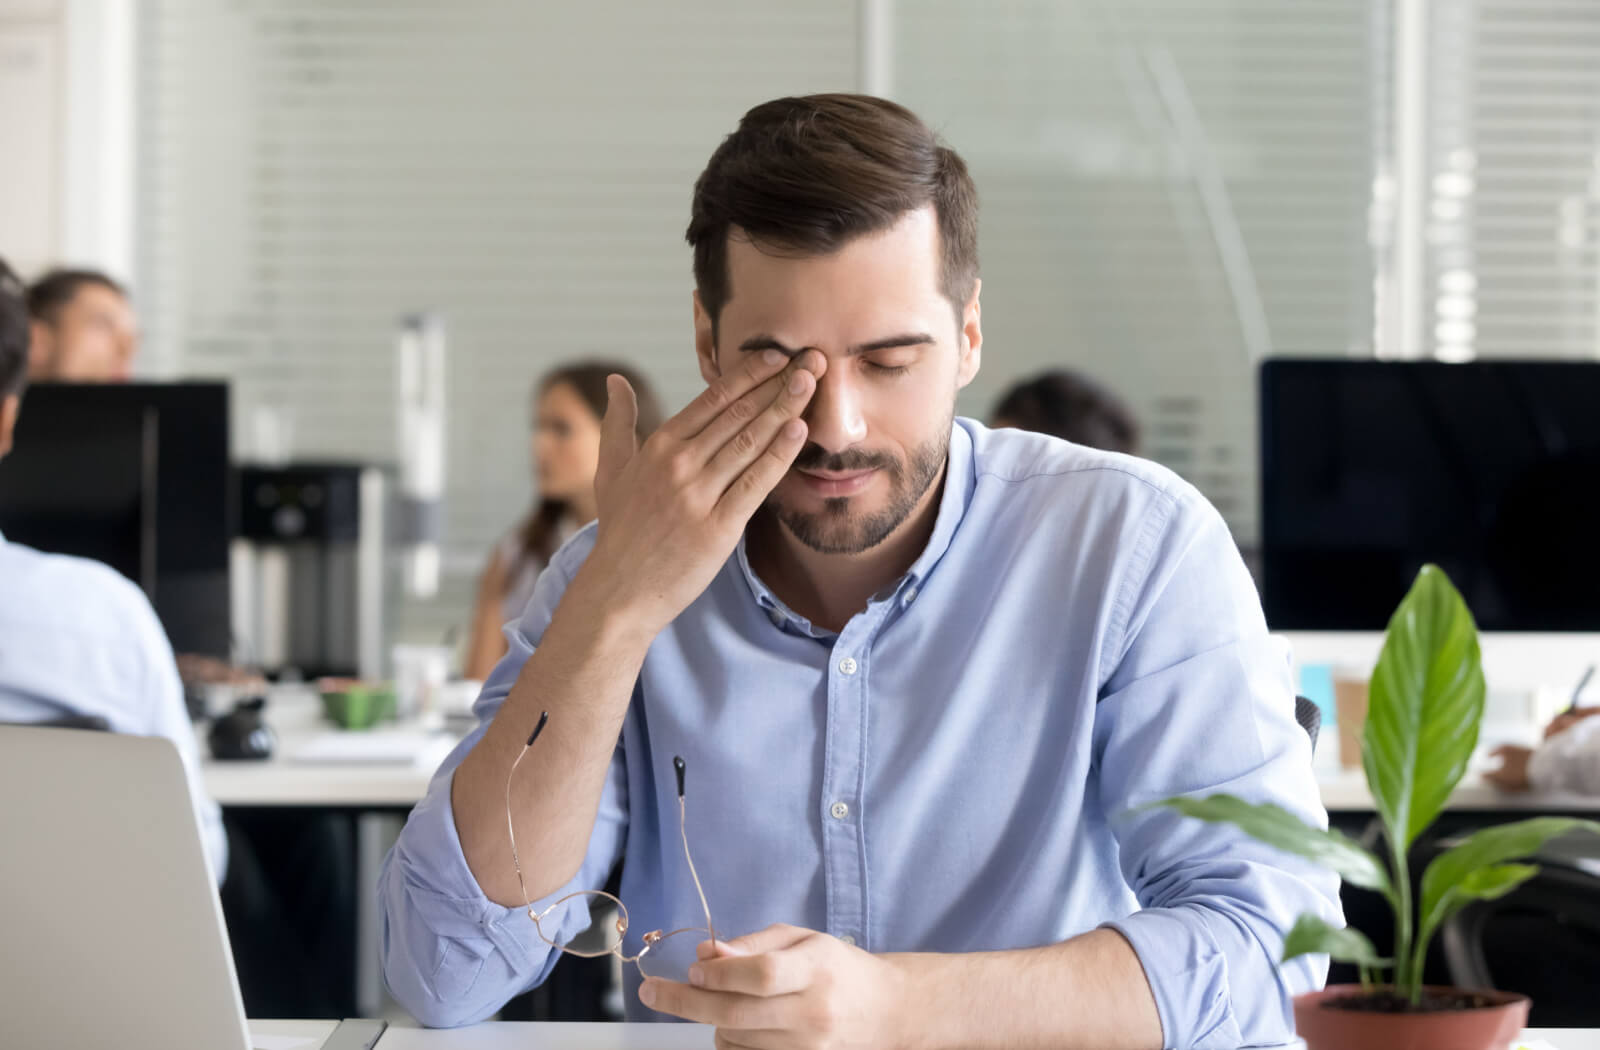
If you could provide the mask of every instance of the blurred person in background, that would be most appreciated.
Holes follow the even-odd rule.
[[[27,310],[31,320],[27,365],[30,382],[129,382],[139,346],[138,322],[124,288],[109,276],[93,270],[58,269],[45,274],[26,291]]]
[[[1014,384],[999,400],[990,415],[991,427],[1020,429],[1051,435],[1086,447],[1137,455],[1140,442],[1140,427],[1133,413],[1123,400],[1104,386],[1082,374],[1063,369],[1045,372]]]
[[[199,770],[199,750],[189,718],[171,646],[149,601],[139,587],[106,565],[87,559],[43,553],[0,537],[0,723],[44,723],[91,719],[116,732],[168,738],[175,745],[183,765],[211,870],[219,883],[227,870],[229,853],[218,804],[205,793]],[[29,370],[30,326],[23,284],[0,259],[0,458],[11,450]]]
[[[496,546],[480,579],[464,668],[464,677],[482,682],[507,651],[501,625],[521,617],[539,575],[557,549],[579,528],[596,517],[594,480],[599,454],[602,416],[606,405],[606,376],[623,375],[638,394],[639,408],[636,430],[641,441],[655,430],[661,419],[659,404],[648,383],[631,368],[602,361],[578,361],[559,366],[540,378],[533,391],[534,412],[531,453],[534,461],[538,501],[523,522]]]
[[[1574,707],[1554,719],[1544,730],[1542,743],[1536,748],[1508,745],[1498,747],[1491,754],[1501,762],[1499,767],[1485,774],[1486,779],[1502,790],[1511,792],[1538,791],[1600,794],[1600,717],[1600,706]]]

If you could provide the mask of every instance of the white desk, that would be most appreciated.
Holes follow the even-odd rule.
[[[660,1024],[490,1023],[461,1029],[429,1030],[390,1027],[377,1043],[377,1050],[580,1050],[709,1050],[713,1045],[713,1029],[702,1026]],[[334,1028],[334,1022],[252,1021],[250,1027],[252,1036],[267,1036],[272,1050],[291,1050],[289,1045],[276,1040],[302,1038],[312,1040],[292,1050],[315,1050]],[[1543,1041],[1561,1050],[1600,1050],[1600,1029],[1529,1029],[1523,1038]]]
[[[1504,793],[1489,785],[1476,772],[1469,772],[1452,795],[1447,808],[1453,811],[1480,812],[1600,814],[1600,796],[1565,793]],[[1318,783],[1324,806],[1332,813],[1344,812],[1375,813],[1374,803],[1361,769],[1319,772]]]
[[[435,1030],[390,1026],[377,1042],[377,1050],[521,1050],[712,1050],[715,1030],[707,1026],[679,1024],[641,1024],[492,1022],[464,1028]],[[267,1050],[317,1050],[337,1025],[332,1021],[259,1020],[248,1023],[253,1044]],[[1589,1050],[1581,1045],[1576,1050]]]
[[[274,757],[264,761],[219,761],[206,759],[202,772],[208,793],[223,806],[295,806],[404,811],[420,800],[439,763],[458,737],[444,732],[410,764],[296,762],[295,753],[318,735],[329,731],[313,694],[273,697],[269,721],[280,739]],[[1477,811],[1600,813],[1600,796],[1501,793],[1483,781],[1475,766],[1451,798],[1451,809]],[[1330,769],[1325,764],[1317,773],[1323,803],[1330,812],[1375,812],[1361,769]]]
[[[277,758],[261,762],[205,762],[202,775],[209,795],[223,806],[280,806],[407,810],[422,798],[434,768],[321,764],[300,764]]]
[[[459,735],[445,732],[417,750],[415,760],[408,764],[361,762],[306,762],[295,759],[302,750],[323,735],[336,731],[322,718],[320,699],[309,688],[275,688],[268,702],[266,720],[278,738],[273,757],[266,760],[218,761],[207,757],[201,768],[207,792],[222,806],[292,806],[335,807],[366,810],[407,810],[424,796],[429,779]],[[394,732],[386,727],[355,732],[351,736]],[[209,755],[209,747],[201,740],[201,755]]]
[[[248,1024],[252,1048],[258,1047],[262,1050],[317,1050],[337,1026],[337,1022],[320,1020],[252,1020]]]

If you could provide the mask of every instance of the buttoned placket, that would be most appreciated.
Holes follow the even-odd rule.
[[[827,931],[846,943],[870,950],[870,889],[865,851],[865,824],[870,800],[863,798],[869,741],[869,682],[874,644],[898,612],[905,612],[904,592],[915,590],[908,586],[898,599],[875,601],[848,623],[833,644],[827,668],[827,727],[820,817],[826,887]]]

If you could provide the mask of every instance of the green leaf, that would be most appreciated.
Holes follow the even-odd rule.
[[[1391,620],[1369,690],[1369,708],[1363,732],[1363,762],[1368,783],[1393,846],[1402,853],[1436,817],[1465,771],[1476,744],[1484,706],[1485,688],[1476,626],[1466,604],[1442,570],[1426,564]]]
[[[1523,864],[1504,864],[1483,867],[1469,873],[1458,883],[1446,889],[1434,903],[1432,911],[1424,911],[1416,949],[1417,957],[1421,959],[1432,936],[1439,925],[1474,900],[1491,900],[1500,898],[1538,873],[1538,866]]]
[[[1210,822],[1231,824],[1264,843],[1313,861],[1335,872],[1351,884],[1380,892],[1393,901],[1394,893],[1387,870],[1377,857],[1340,832],[1316,828],[1275,804],[1253,804],[1231,795],[1219,794],[1201,798],[1175,797],[1154,804],[1174,809],[1186,816]]]
[[[1285,938],[1282,963],[1302,955],[1320,953],[1330,955],[1333,959],[1368,968],[1378,968],[1392,965],[1392,959],[1379,957],[1369,939],[1353,927],[1335,928],[1317,916],[1307,913],[1299,917]]]
[[[1600,822],[1556,817],[1542,817],[1481,829],[1438,856],[1428,866],[1422,878],[1419,951],[1426,951],[1426,945],[1439,924],[1473,899],[1491,899],[1475,894],[1474,889],[1486,884],[1474,878],[1483,870],[1495,871],[1504,861],[1532,856],[1551,838],[1580,828],[1600,835]],[[1509,891],[1510,885],[1494,897]],[[1496,886],[1492,878],[1487,885]]]

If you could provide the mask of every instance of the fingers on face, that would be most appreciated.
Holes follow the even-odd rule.
[[[663,428],[681,440],[688,440],[696,436],[743,397],[782,371],[788,362],[787,356],[775,349],[751,355],[745,366],[720,376]]]

